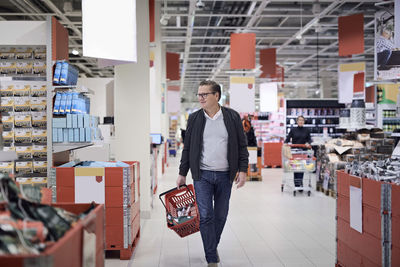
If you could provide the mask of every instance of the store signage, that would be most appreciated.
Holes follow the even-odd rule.
[[[361,63],[340,64],[338,70],[338,89],[339,103],[351,103],[354,97],[354,78],[356,74],[365,72],[365,62],[359,62]],[[364,86],[365,82],[365,74],[364,77],[364,82],[359,86],[361,75],[357,75],[356,77],[357,81],[356,84],[358,91],[360,86]]]
[[[233,33],[230,37],[230,69],[255,69],[256,47],[256,33]]]
[[[255,112],[255,77],[238,77],[230,76],[230,107],[239,112],[247,113],[250,112]]]
[[[82,28],[83,56],[120,61],[126,63],[133,62],[137,62],[137,40],[136,17],[136,0],[113,1],[105,0],[82,0]],[[110,64],[115,64],[111,62],[106,63],[102,63],[99,65]]]
[[[394,1],[395,10],[388,8],[375,14],[375,63],[374,80],[387,80],[400,79],[400,20],[395,20],[395,17],[400,18],[400,1]]]
[[[344,16],[339,17],[338,22],[338,28],[339,50],[339,56],[350,56],[354,54],[359,54],[364,53],[364,14],[354,14],[356,15]]]

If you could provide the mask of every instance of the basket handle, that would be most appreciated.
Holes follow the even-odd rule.
[[[159,197],[159,198],[166,210],[167,210],[166,206],[163,200],[162,201],[162,196],[164,196],[164,195],[174,191],[178,189],[177,188],[176,186],[175,188],[173,188],[167,191],[160,194]],[[186,189],[188,189],[188,186],[186,184],[182,184],[184,185],[180,185],[186,187]],[[193,195],[194,194],[190,191],[192,190],[187,190],[188,191]]]

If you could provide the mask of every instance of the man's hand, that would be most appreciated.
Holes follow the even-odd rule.
[[[181,175],[179,175],[177,181],[176,180],[177,189],[180,189],[180,186],[184,184],[186,184],[186,177]]]
[[[239,172],[239,174],[236,179],[235,184],[237,184],[237,189],[238,189],[244,186],[244,185],[246,181],[247,174],[244,172]]]

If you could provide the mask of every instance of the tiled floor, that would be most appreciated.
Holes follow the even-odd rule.
[[[315,192],[310,197],[300,194],[295,197],[289,192],[281,193],[280,186],[283,173],[282,169],[263,169],[263,182],[247,182],[244,188],[239,189],[233,188],[228,219],[219,247],[221,262],[219,266],[229,267],[264,266],[334,266],[335,258],[335,199]],[[154,206],[151,219],[142,221],[141,240],[130,262],[111,259],[106,260],[106,267],[123,266],[144,267],[161,266],[165,267],[180,266],[207,266],[204,256],[200,234],[198,233],[183,239],[167,228],[165,220],[165,213],[159,199],[154,197]],[[178,157],[170,159],[170,165],[164,177],[160,180],[159,193],[174,187],[178,171]],[[188,177],[188,183],[192,180]]]

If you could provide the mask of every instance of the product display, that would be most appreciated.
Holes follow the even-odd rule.
[[[52,191],[53,202],[60,203],[89,203],[93,201],[97,203],[103,203],[106,207],[105,212],[106,216],[105,220],[106,250],[120,250],[120,259],[130,259],[133,249],[136,245],[140,235],[140,203],[139,199],[140,195],[140,167],[138,162],[79,162],[81,163],[71,162],[55,168],[49,181]]]
[[[53,84],[58,85],[76,85],[79,73],[77,69],[73,66],[67,62],[63,61],[57,61],[54,73],[53,82]]]
[[[46,117],[47,103],[46,97],[47,91],[45,77],[46,71],[45,56],[46,48],[38,46],[36,47],[20,46],[22,47],[2,47],[0,54],[0,61],[2,65],[1,71],[8,79],[0,80],[0,91],[1,101],[0,108],[3,124],[3,132],[2,132],[4,151],[15,151],[19,159],[14,162],[1,162],[0,173],[14,174],[16,181],[23,181],[24,186],[21,187],[25,195],[31,199],[37,200],[41,188],[47,186],[47,121]],[[15,59],[16,63],[3,62],[3,60],[9,61]]]
[[[41,204],[31,202],[21,197],[21,193],[18,188],[17,184],[10,178],[0,174],[0,185],[1,189],[0,198],[0,222],[1,227],[0,232],[0,255],[4,255],[11,254],[15,255],[22,254],[38,254],[46,249],[62,237],[71,227],[74,222],[83,217],[95,207],[93,206],[80,216],[77,216],[64,210]]]
[[[99,117],[86,114],[68,114],[64,117],[54,117],[52,122],[53,128],[53,143],[64,143],[91,142],[102,139],[101,132],[99,128]]]
[[[340,117],[340,109],[346,107],[342,104],[339,104],[337,100],[326,99],[316,100],[292,100],[286,99],[286,134],[288,134],[291,128],[296,127],[296,120],[298,116],[303,116],[305,119],[305,123],[304,127],[308,128],[312,137],[323,136],[341,136],[344,131],[339,129]],[[344,118],[346,114],[342,113],[342,118]]]
[[[318,146],[317,151],[317,167],[316,172],[318,185],[326,190],[332,190],[333,192],[337,192],[337,183],[336,170],[344,170],[348,164],[353,162],[359,166],[364,162],[373,161],[382,161],[391,157],[395,143],[393,138],[384,137],[384,133],[378,130],[365,130],[344,135],[342,138],[330,140],[323,145]]]

